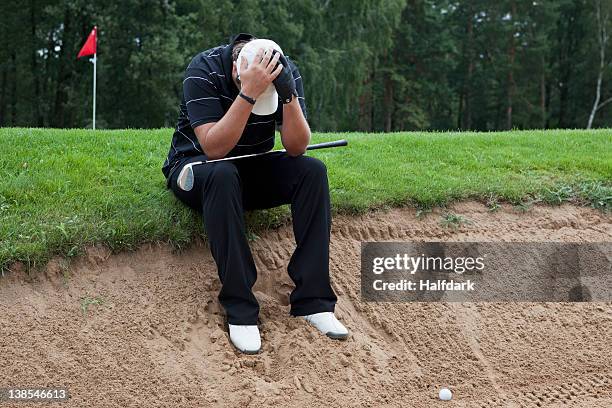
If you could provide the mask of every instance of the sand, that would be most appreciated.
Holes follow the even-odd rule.
[[[352,332],[344,343],[321,336],[305,323],[288,315],[288,295],[292,286],[285,269],[294,246],[290,226],[267,232],[251,243],[260,275],[254,291],[261,304],[262,353],[255,356],[240,355],[230,345],[216,296],[219,286],[213,261],[205,243],[198,243],[179,254],[166,245],[147,245],[134,252],[111,255],[104,247],[89,247],[87,255],[71,263],[55,258],[42,272],[29,277],[18,264],[0,283],[0,387],[64,386],[70,390],[71,400],[54,406],[79,407],[256,407],[351,406],[432,407],[612,407],[612,303],[365,303],[360,298],[359,251],[361,241],[545,241],[612,242],[612,217],[596,210],[568,205],[557,207],[537,206],[524,213],[507,206],[494,213],[478,202],[455,204],[450,210],[472,222],[455,229],[440,226],[442,209],[417,219],[414,209],[396,209],[371,213],[357,217],[340,216],[334,219],[330,264],[334,288],[339,296],[337,314]],[[449,403],[436,400],[440,387],[451,387],[455,396]],[[27,403],[3,404],[23,408]]]

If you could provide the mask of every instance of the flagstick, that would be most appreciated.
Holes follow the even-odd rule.
[[[94,52],[93,65],[94,65],[93,80],[93,129],[94,131],[96,127],[95,123],[96,117],[96,70],[97,60],[97,56]]]

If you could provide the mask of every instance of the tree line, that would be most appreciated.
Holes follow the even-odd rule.
[[[323,131],[385,131],[408,130],[494,130],[518,128],[579,128],[612,126],[612,46],[610,41],[612,0],[352,0],[107,0],[99,3],[88,0],[10,0],[0,3],[0,126],[91,127],[92,65],[85,59],[75,59],[93,25],[98,25],[98,62],[97,127],[108,128],[175,126],[184,68],[196,53],[226,42],[233,33],[244,32],[275,40],[298,65],[303,75],[311,127]]]

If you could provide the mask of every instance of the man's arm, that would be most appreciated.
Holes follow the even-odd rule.
[[[288,154],[292,156],[297,156],[304,153],[310,141],[311,135],[311,131],[302,111],[297,97],[293,97],[291,102],[283,105],[283,120],[281,128],[281,141]]]
[[[243,132],[253,107],[248,101],[241,97],[237,97],[225,115],[218,122],[212,122],[199,126],[194,129],[198,141],[209,159],[216,159],[224,157],[233,149],[238,142]],[[244,57],[241,62],[241,92],[247,96],[257,99],[282,70],[282,65],[276,66],[279,57],[260,49],[254,59],[253,63],[249,67]]]
[[[241,136],[253,107],[250,103],[240,97],[237,97],[225,115],[217,122],[212,122],[196,127],[194,130],[199,143],[202,147],[208,158],[212,160],[224,157],[238,142]]]
[[[280,98],[283,103],[281,134],[281,141],[288,154],[292,156],[297,156],[304,153],[310,141],[311,134],[310,129],[305,116],[305,106],[303,109],[296,95],[303,97],[304,93],[302,81],[297,82],[296,78],[301,80],[301,76],[295,65],[284,56],[280,56],[279,61],[283,69],[273,82]]]

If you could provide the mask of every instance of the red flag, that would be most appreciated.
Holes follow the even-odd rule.
[[[78,58],[91,55],[96,54],[97,40],[97,26],[94,26],[87,39],[85,43],[81,49],[77,57]]]

